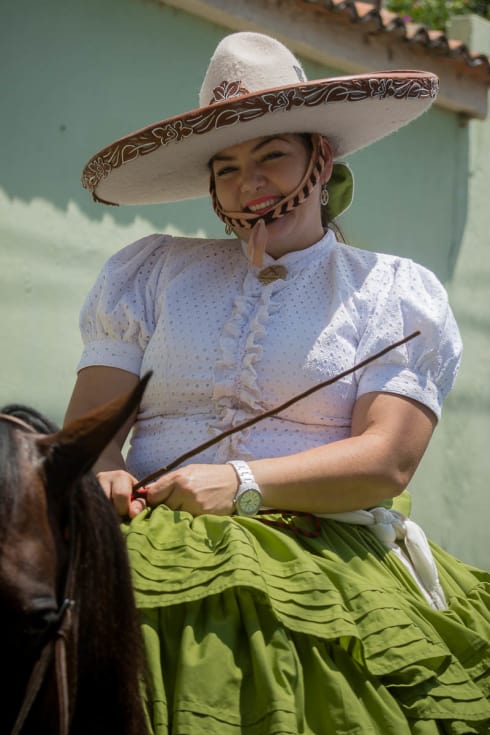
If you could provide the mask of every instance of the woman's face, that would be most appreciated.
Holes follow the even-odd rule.
[[[264,214],[271,209],[283,198],[293,192],[302,179],[309,164],[311,148],[305,137],[297,134],[282,134],[274,136],[257,138],[223,150],[212,159],[211,165],[215,180],[216,195],[223,210],[230,212],[242,212]],[[289,213],[267,225],[268,241],[266,250],[272,256],[277,258],[289,251],[303,249],[317,242],[324,235],[321,221],[320,190],[320,181],[304,202]],[[238,228],[234,231],[243,241],[248,241],[250,229]],[[323,181],[327,181],[331,173],[332,161],[325,167]]]

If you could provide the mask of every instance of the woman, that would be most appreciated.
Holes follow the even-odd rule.
[[[362,733],[435,735],[490,732],[490,574],[466,566],[426,540],[422,530],[397,509],[406,509],[406,488],[428,444],[460,362],[460,338],[443,288],[432,273],[406,259],[357,250],[337,240],[331,219],[347,207],[352,194],[352,175],[339,158],[388,134],[423,113],[437,95],[437,78],[425,72],[390,72],[307,82],[298,60],[280,43],[261,34],[237,33],[222,40],[211,60],[200,94],[201,108],[144,129],[106,147],[86,165],[83,181],[96,200],[111,203],[153,202],[201,196],[208,185],[216,214],[239,239],[203,240],[154,235],[128,246],[109,260],[83,306],[81,322],[85,346],[66,420],[132,387],[149,368],[154,372],[138,413],[98,460],[98,479],[120,515],[132,518],[125,527],[148,658],[151,691],[147,706],[153,732],[179,734]],[[236,427],[340,372],[347,373],[332,385],[241,431]],[[161,470],[194,447],[208,444],[195,458],[168,472]],[[393,343],[414,336],[353,373],[347,370]],[[140,493],[134,488],[151,473],[157,478]],[[121,450],[131,428],[131,446],[125,459]]]

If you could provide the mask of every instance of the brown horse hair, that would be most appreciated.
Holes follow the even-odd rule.
[[[87,472],[75,481],[72,487],[63,488],[65,501],[63,534],[68,536],[70,541],[76,536],[80,541],[80,562],[76,571],[76,598],[79,611],[78,687],[72,727],[69,735],[100,735],[113,732],[119,735],[145,735],[148,731],[142,705],[145,682],[144,656],[138,615],[133,596],[130,571],[119,519],[92,472]],[[9,522],[13,505],[22,501],[22,473],[19,452],[19,427],[13,428],[8,422],[0,421],[0,539],[5,535],[1,532]],[[57,427],[41,414],[21,403],[3,407],[2,412],[20,418],[42,434],[51,434]]]

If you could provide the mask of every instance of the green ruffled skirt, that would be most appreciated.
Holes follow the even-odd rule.
[[[161,507],[143,512],[124,527],[148,659],[150,689],[146,708],[154,735],[461,735],[490,733],[490,574],[462,563],[435,545],[431,546],[450,609],[442,612],[432,609],[401,562],[375,538],[368,528],[329,520],[275,515],[266,517],[287,525],[284,529],[247,517],[193,516]],[[309,535],[317,524],[318,535]]]

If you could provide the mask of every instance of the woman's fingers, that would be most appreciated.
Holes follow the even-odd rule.
[[[141,497],[137,497],[132,499],[131,500],[129,506],[129,512],[128,514],[130,518],[133,518],[146,508],[147,506],[145,499]]]
[[[97,478],[105,494],[111,501],[117,513],[121,516],[126,516],[133,517],[146,507],[146,502],[143,496],[132,499],[133,487],[137,482],[136,478],[125,470],[112,470],[114,471],[101,472],[97,474]]]
[[[236,491],[236,474],[230,465],[189,465],[166,474],[146,487],[134,491],[133,487],[137,483],[137,479],[125,470],[106,471],[98,473],[97,478],[106,495],[111,501],[116,511],[120,516],[133,518],[148,506],[153,507],[164,503],[172,510],[185,510],[197,516],[206,513],[225,515],[233,513],[233,501]]]
[[[236,493],[236,486],[237,482],[235,473],[231,465],[218,465],[197,464],[188,465],[166,474],[147,487],[147,504],[152,507],[163,503],[173,510],[183,510],[191,513],[196,516],[206,513],[225,515],[233,513],[233,500]]]

